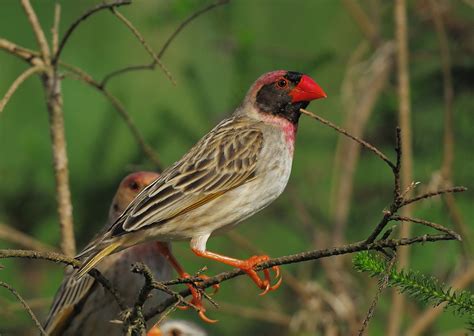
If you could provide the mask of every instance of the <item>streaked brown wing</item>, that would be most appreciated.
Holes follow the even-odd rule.
[[[162,223],[199,207],[222,195],[226,192],[247,182],[254,177],[258,158],[263,142],[263,134],[250,120],[243,117],[237,117],[225,120],[215,127],[207,136],[202,139],[178,162],[172,167],[163,173],[161,177],[139,194],[110,230],[112,237],[127,232],[143,229],[151,225]]]
[[[95,283],[95,279],[90,276],[86,276],[79,279],[74,279],[70,273],[64,279],[55,297],[46,322],[45,325],[45,329],[49,335],[60,335],[71,317],[73,317],[73,312],[77,314],[76,307],[78,305],[86,299],[91,292]]]

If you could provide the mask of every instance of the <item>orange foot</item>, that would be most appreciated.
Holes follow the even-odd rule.
[[[269,260],[269,257],[265,255],[257,256],[253,256],[245,260],[241,260],[221,255],[211,252],[207,251],[203,251],[196,249],[191,249],[196,255],[218,261],[226,264],[240,269],[244,271],[256,284],[263,292],[259,295],[264,295],[271,291],[275,290],[281,285],[282,281],[280,274],[280,270],[278,266],[273,266],[272,269],[275,273],[276,284],[271,285],[271,278],[270,273],[268,269],[263,270],[264,275],[264,279],[260,278],[256,271],[253,269],[256,265]]]
[[[210,323],[216,323],[218,320],[213,320],[209,318],[204,314],[206,310],[202,302],[202,295],[200,291],[196,288],[196,284],[185,284],[190,289],[192,297],[190,303],[194,305],[198,308],[200,318],[204,321]],[[165,256],[170,263],[177,272],[181,278],[185,279],[191,277],[182,267],[173,255],[169,249],[169,245],[165,243],[157,242],[158,248],[161,254]],[[178,306],[179,309],[184,310],[188,309],[190,306]],[[214,285],[214,295],[218,290],[220,285]],[[200,275],[201,278],[206,279],[209,278],[204,275]]]

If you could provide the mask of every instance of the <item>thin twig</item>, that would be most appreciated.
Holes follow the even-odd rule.
[[[394,215],[390,217],[390,220],[399,221],[403,221],[415,223],[424,225],[435,229],[436,230],[449,234],[455,238],[456,240],[460,241],[462,240],[460,235],[454,231],[439,224],[429,221],[421,219],[403,216]]]
[[[220,0],[194,13],[189,17],[182,22],[167,40],[157,55],[155,60],[154,56],[152,62],[148,64],[129,66],[116,70],[104,76],[99,86],[105,88],[110,79],[114,77],[128,72],[144,70],[153,70],[157,64],[156,59],[160,60],[171,43],[183,28],[195,19],[201,15],[221,5],[228,3],[231,0]]]
[[[35,325],[42,335],[47,335],[41,324],[27,303],[15,289],[6,283],[2,281],[0,281],[0,286],[5,288],[9,290],[21,303],[25,309],[32,319]]]
[[[411,123],[410,94],[409,54],[408,44],[406,0],[396,0],[394,9],[395,32],[397,51],[396,55],[397,65],[397,73],[399,108],[399,123],[402,131],[401,133],[403,158],[400,172],[401,174],[401,189],[404,190],[413,182],[413,165]],[[387,331],[387,336],[395,336],[400,334],[400,327],[403,314],[404,296],[394,289],[392,296],[393,300],[389,316]],[[409,261],[409,247],[399,249],[398,268],[403,268],[407,266]],[[400,230],[400,236],[403,237],[409,236],[411,228],[411,223],[405,223]],[[401,210],[403,216],[411,217],[411,206],[405,206]],[[411,189],[407,196],[411,198]]]
[[[145,140],[125,108],[119,100],[105,88],[103,87],[89,75],[80,69],[66,64],[61,64],[66,68],[72,71],[70,75],[71,78],[81,81],[89,85],[98,91],[106,98],[107,98],[112,105],[122,118],[131,132],[136,141],[143,152],[156,167],[158,171],[161,171],[163,167],[157,153],[153,149]]]
[[[73,22],[66,31],[60,42],[56,53],[55,53],[51,63],[54,65],[56,65],[65,46],[72,33],[75,31],[79,24],[95,13],[96,13],[102,10],[125,5],[131,4],[131,0],[116,0],[110,3],[105,2],[94,7],[89,9]]]
[[[38,240],[14,228],[4,224],[0,223],[0,239],[13,243],[25,248],[42,251],[55,251],[55,248],[46,244],[45,244]]]
[[[14,43],[10,41],[0,37],[0,49],[4,50],[15,56],[20,58],[26,62],[32,65],[44,65],[44,63],[41,59],[39,53],[36,52],[23,47],[21,47]]]
[[[61,12],[61,7],[60,3],[56,3],[55,6],[54,17],[54,21],[53,26],[51,30],[52,36],[52,51],[53,55],[57,53],[58,48],[59,44],[59,28]]]
[[[114,15],[127,26],[131,32],[132,32],[142,45],[152,58],[155,63],[161,68],[164,73],[172,83],[173,85],[177,85],[171,74],[164,65],[140,33],[127,18],[116,9],[117,8],[112,7],[111,10]]]
[[[38,66],[34,66],[30,67],[17,77],[13,83],[11,85],[7,91],[4,96],[0,101],[0,114],[2,113],[6,105],[14,93],[24,81],[33,75],[40,72],[45,71],[45,67],[41,65],[36,65]]]
[[[35,12],[30,3],[29,0],[21,0],[21,3],[29,21],[31,25],[37,41],[41,52],[44,63],[48,65],[50,61],[50,52],[48,44],[43,30],[42,29],[38,19]]]
[[[395,263],[396,258],[396,254],[394,254],[388,263],[384,276],[379,283],[375,296],[363,321],[360,329],[359,330],[358,335],[360,336],[364,335],[365,331],[367,328],[369,322],[373,316],[380,296],[383,290],[387,287],[392,270]]]
[[[426,193],[413,198],[408,199],[403,201],[401,205],[402,206],[416,202],[420,200],[429,198],[434,197],[440,195],[447,194],[451,193],[464,192],[468,190],[466,187],[462,186],[458,186],[454,187],[448,188]]]
[[[300,109],[301,113],[302,113],[332,128],[338,132],[348,137],[362,145],[366,148],[374,153],[385,162],[387,163],[392,170],[395,169],[395,164],[384,154],[378,149],[369,143],[349,133],[342,128],[323,118],[311,112],[304,109]]]
[[[76,268],[80,267],[83,264],[78,260],[63,254],[54,252],[43,252],[32,250],[10,249],[0,249],[0,259],[9,258],[20,258],[33,259],[46,260],[54,262],[72,266]],[[124,302],[116,288],[112,285],[110,281],[103,276],[97,269],[93,269],[89,274],[91,276],[103,286],[107,290],[112,294],[115,299],[122,310],[126,310],[126,306]]]

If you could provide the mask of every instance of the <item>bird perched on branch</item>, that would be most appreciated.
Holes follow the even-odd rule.
[[[251,87],[243,101],[230,118],[223,120],[198,142],[194,147],[135,198],[120,217],[79,255],[84,261],[78,272],[79,277],[85,275],[103,258],[110,254],[148,240],[169,241],[191,239],[190,247],[196,255],[219,261],[242,270],[263,290],[263,294],[278,287],[281,279],[273,286],[269,270],[263,270],[264,278],[260,277],[254,269],[255,265],[268,260],[268,256],[253,256],[245,261],[221,255],[206,250],[206,243],[210,235],[230,229],[238,223],[266,207],[282,193],[290,176],[300,109],[307,107],[310,101],[327,96],[315,81],[308,76],[298,72],[279,70],[262,75]],[[194,292],[193,303],[198,304],[200,299]],[[279,268],[273,267],[277,278],[279,277]],[[201,311],[203,317],[204,307]]]
[[[88,275],[78,280],[72,278],[70,272],[63,281],[55,297],[44,328],[49,335],[122,335],[122,325],[109,322],[119,318],[120,308],[111,294],[105,289],[92,277]],[[144,283],[143,277],[130,271],[131,264],[142,262],[149,266],[156,280],[166,281],[171,279],[171,264],[166,260],[167,256],[160,254],[163,249],[169,251],[166,243],[149,242],[144,244],[138,245],[105,258],[98,266],[99,271],[108,279],[118,291],[127,306],[133,306]],[[159,174],[148,172],[138,172],[129,175],[122,180],[114,197],[109,213],[109,223],[113,223],[138,193],[157,178]],[[145,307],[158,304],[168,296],[162,292],[154,292],[153,297],[148,300]],[[150,327],[154,321],[150,321]]]

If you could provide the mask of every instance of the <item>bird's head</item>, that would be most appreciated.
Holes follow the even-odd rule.
[[[121,182],[117,190],[112,203],[109,213],[109,218],[112,222],[116,220],[134,198],[146,187],[160,176],[158,173],[152,172],[141,171],[127,175]]]
[[[246,96],[245,103],[250,104],[256,109],[258,113],[283,118],[296,125],[300,115],[300,108],[306,108],[312,100],[328,97],[322,89],[311,77],[298,72],[282,70],[267,73],[258,78],[252,86]]]

